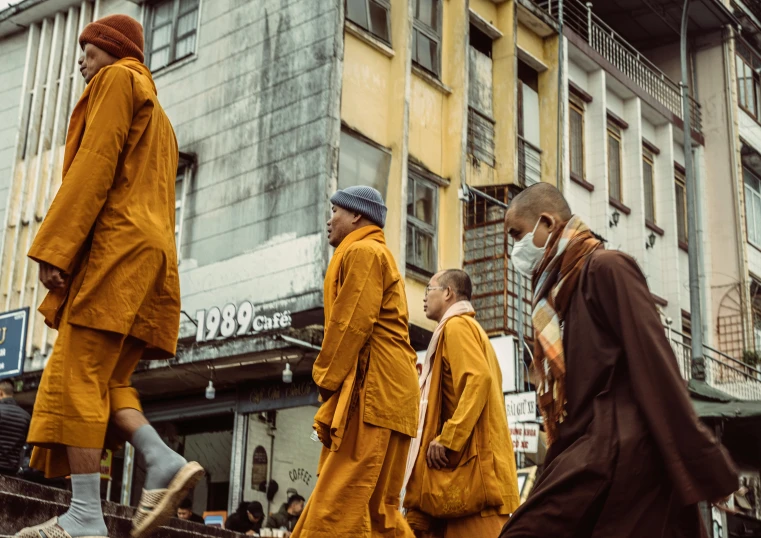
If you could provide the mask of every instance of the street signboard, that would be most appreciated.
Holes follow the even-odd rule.
[[[22,374],[25,357],[27,332],[30,308],[24,308],[17,310],[11,311],[0,314],[0,379],[19,376]]]
[[[514,423],[526,422],[534,422],[537,420],[536,411],[536,391],[530,391],[521,393],[505,395],[505,404],[508,422],[511,427]]]
[[[510,426],[510,433],[515,452],[522,453],[529,453],[533,454],[538,452],[539,425],[530,423],[519,423]]]

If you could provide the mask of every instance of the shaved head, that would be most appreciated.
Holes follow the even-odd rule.
[[[515,216],[525,219],[536,221],[542,213],[547,213],[555,215],[563,222],[569,221],[572,216],[572,212],[567,202],[559,190],[554,186],[548,183],[541,182],[528,187],[517,195],[510,204],[507,212],[513,212]]]
[[[472,292],[472,285],[470,277],[465,271],[457,269],[450,269],[440,273],[438,277],[438,284],[443,287],[448,287],[451,289],[458,299],[471,301]]]

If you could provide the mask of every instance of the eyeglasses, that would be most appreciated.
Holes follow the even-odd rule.
[[[443,290],[447,289],[447,287],[437,286],[430,286],[430,285],[425,288],[425,297],[427,297],[430,291],[435,290]]]

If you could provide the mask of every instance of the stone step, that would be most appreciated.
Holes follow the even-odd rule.
[[[38,524],[61,514],[67,510],[70,500],[70,492],[0,475],[0,538],[10,537],[22,528]],[[229,531],[172,518],[168,526],[159,528],[151,538],[241,538],[240,534]],[[134,512],[133,508],[103,500],[102,505],[110,538],[129,538],[131,526],[131,519]]]

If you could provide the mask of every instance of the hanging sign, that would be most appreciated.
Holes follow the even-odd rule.
[[[197,328],[196,341],[200,343],[219,339],[223,340],[229,338],[288,328],[292,325],[292,319],[289,311],[275,312],[269,315],[255,314],[255,309],[251,302],[245,301],[237,306],[231,303],[226,305],[221,309],[216,306],[208,310],[203,309],[196,312],[196,320]]]
[[[538,453],[539,425],[530,423],[520,423],[510,426],[510,432],[511,438],[515,452],[524,453]]]
[[[29,307],[0,314],[0,379],[19,376],[22,374],[25,357],[27,332],[29,313]]]
[[[100,465],[100,471],[101,479],[107,480],[111,479],[112,475],[113,453],[111,450],[107,449],[104,454],[101,460]]]
[[[537,417],[536,414],[536,391],[530,391],[521,393],[505,395],[505,402],[508,424],[512,426],[513,424],[523,422],[535,422]]]

